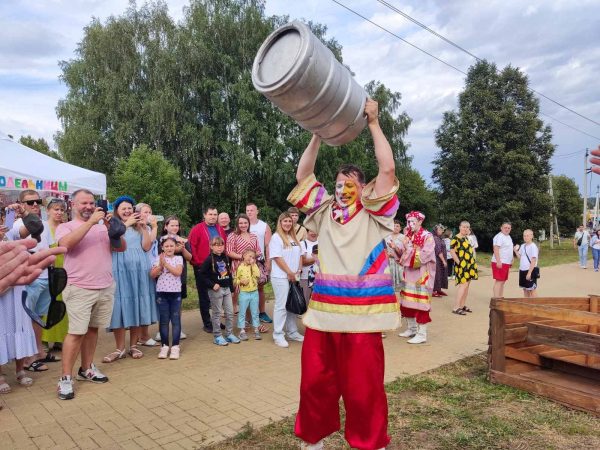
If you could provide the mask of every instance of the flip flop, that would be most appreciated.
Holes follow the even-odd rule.
[[[467,313],[471,313],[473,312],[469,307],[465,306],[463,306],[462,310]]]
[[[28,366],[25,366],[24,369],[31,372],[43,372],[48,370],[48,368],[41,360],[37,360],[33,362]]]
[[[263,324],[261,324],[258,329],[260,333],[266,333],[270,331],[269,327],[267,325]]]
[[[47,352],[46,356],[43,358],[37,360],[36,362],[48,363],[55,362],[59,362],[62,360],[61,359],[52,354]]]
[[[467,313],[461,308],[453,310],[452,309],[452,313],[459,315],[466,316]]]

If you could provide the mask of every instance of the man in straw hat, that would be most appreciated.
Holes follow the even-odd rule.
[[[350,164],[341,166],[336,175],[334,196],[329,194],[313,173],[321,141],[315,134],[300,159],[296,175],[298,184],[287,199],[306,215],[305,228],[319,234],[319,258],[320,272],[316,274],[312,296],[303,319],[306,329],[302,352],[302,371],[300,404],[294,432],[313,450],[323,448],[323,438],[340,429],[339,398],[343,397],[346,410],[345,436],[351,447],[363,449],[381,449],[391,441],[387,433],[387,400],[383,385],[384,357],[381,332],[398,327],[398,306],[390,273],[384,238],[393,230],[393,222],[399,203],[395,194],[398,188],[392,150],[379,125],[377,102],[368,99],[365,108],[369,129],[372,135],[379,169],[377,177],[367,184],[362,169]]]

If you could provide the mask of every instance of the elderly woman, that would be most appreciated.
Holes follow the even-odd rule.
[[[442,289],[448,289],[447,256],[446,246],[443,237],[445,228],[442,224],[436,224],[433,229],[433,236],[435,245],[436,265],[436,272],[433,289],[432,297],[448,296]]]
[[[150,276],[151,263],[147,253],[152,247],[152,239],[146,223],[141,218],[140,214],[134,212],[135,202],[130,196],[121,196],[114,201],[114,215],[125,223],[127,229],[124,236],[127,246],[124,252],[113,252],[113,274],[116,284],[112,317],[109,328],[115,333],[116,350],[105,356],[102,362],[109,363],[126,357],[125,341],[126,329],[130,331],[130,340],[129,355],[134,359],[139,359],[143,357],[143,353],[137,346],[141,326],[157,322],[157,312],[155,302],[155,291],[154,284]]]

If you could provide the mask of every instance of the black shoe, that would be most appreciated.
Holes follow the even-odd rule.
[[[203,331],[205,331],[207,333],[211,334],[213,333],[213,329],[212,326],[208,326],[207,325],[203,326]]]

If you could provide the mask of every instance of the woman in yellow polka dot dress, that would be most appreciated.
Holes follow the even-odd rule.
[[[459,228],[459,233],[455,235],[450,244],[451,248],[450,252],[455,264],[454,265],[455,282],[458,287],[454,307],[452,311],[454,314],[465,315],[473,311],[465,305],[471,280],[478,280],[478,271],[473,248],[469,241],[470,225],[468,221],[461,221]]]

